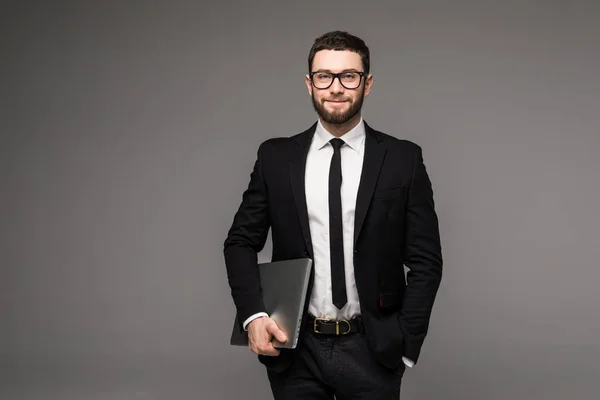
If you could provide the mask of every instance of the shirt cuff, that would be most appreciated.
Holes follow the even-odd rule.
[[[243,322],[243,328],[246,332],[247,330],[247,325],[253,320],[259,317],[263,316],[268,317],[268,314],[263,312],[259,312],[251,316]]]
[[[403,362],[404,362],[407,367],[412,368],[414,366],[414,362],[411,360],[405,357],[402,357]]]

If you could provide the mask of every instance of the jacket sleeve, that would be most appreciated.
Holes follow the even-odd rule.
[[[238,321],[241,326],[246,319],[255,313],[266,312],[262,298],[257,264],[258,260],[258,253],[264,248],[270,227],[267,187],[264,178],[263,168],[265,141],[259,147],[247,189],[243,192],[241,204],[236,212],[224,243],[224,256],[229,286],[238,315]]]
[[[420,350],[428,330],[429,322],[434,302],[442,278],[442,258],[438,219],[434,205],[432,185],[424,164],[421,147],[417,146],[417,154],[414,162],[412,179],[408,191],[408,195],[405,222],[404,264],[408,267],[406,290],[399,318],[404,337],[404,356],[416,363],[420,354]]]

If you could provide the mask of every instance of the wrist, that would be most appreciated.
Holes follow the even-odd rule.
[[[254,314],[245,320],[243,324],[243,329],[247,331],[250,323],[255,320],[261,317],[268,317],[268,314],[263,312],[259,312],[259,313]]]

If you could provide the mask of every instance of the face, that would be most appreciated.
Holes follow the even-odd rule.
[[[334,79],[332,85],[325,89],[319,89],[312,85],[310,76],[306,75],[306,84],[314,106],[315,110],[324,121],[331,124],[343,124],[349,121],[358,115],[362,107],[364,97],[369,94],[373,79],[372,75],[364,76],[360,82],[360,85],[354,89],[348,89],[342,85],[338,78]],[[327,72],[337,73],[345,71],[364,71],[360,55],[352,51],[323,50],[316,53],[313,60],[312,72],[322,71]],[[352,86],[347,83],[346,86]]]

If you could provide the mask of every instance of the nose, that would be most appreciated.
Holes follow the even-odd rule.
[[[339,77],[334,77],[333,81],[329,89],[331,94],[338,93],[342,93],[344,92],[344,88],[339,79]]]

